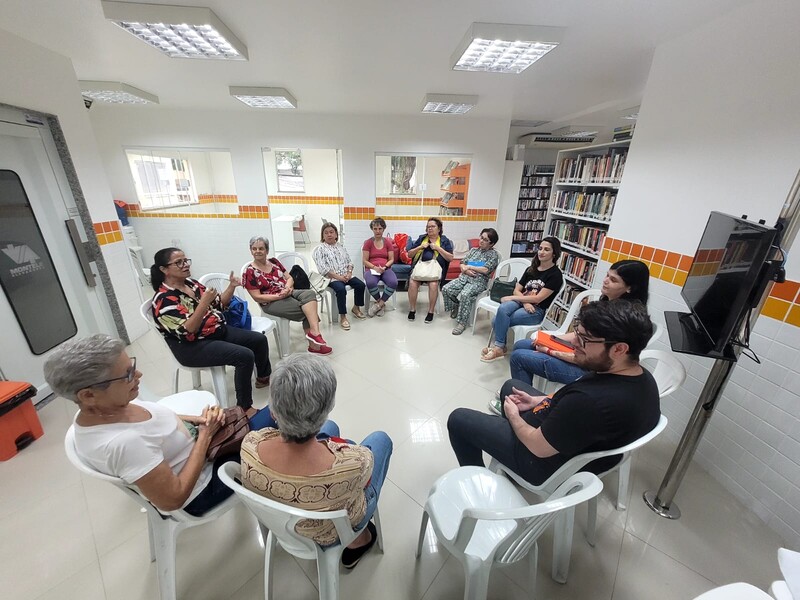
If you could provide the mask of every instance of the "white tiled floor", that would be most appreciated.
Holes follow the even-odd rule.
[[[351,332],[325,326],[324,335],[334,349],[332,359],[340,382],[333,417],[345,435],[358,439],[375,429],[387,430],[396,446],[381,500],[386,554],[370,553],[353,572],[341,574],[341,598],[380,598],[384,600],[455,599],[463,596],[463,575],[459,563],[438,547],[430,530],[421,560],[413,558],[422,505],[434,479],[457,465],[447,439],[446,418],[458,405],[482,409],[508,374],[507,360],[484,365],[477,357],[489,330],[484,317],[478,335],[451,336],[452,320],[439,315],[431,325],[406,322],[407,299],[401,292],[397,311],[364,322],[353,319]],[[600,502],[597,546],[591,549],[582,537],[586,511],[579,509],[568,584],[559,585],[550,578],[551,538],[542,539],[536,598],[582,600],[684,600],[723,583],[745,580],[764,590],[778,575],[776,552],[782,541],[704,472],[692,465],[676,499],[684,515],[678,522],[658,518],[640,501],[643,490],[657,488],[674,449],[666,440],[657,440],[635,456],[629,508],[625,513],[614,510],[615,477],[608,479]],[[0,596],[4,599],[157,600],[156,568],[149,561],[145,516],[119,490],[76,473],[63,455],[62,440],[76,407],[58,398],[39,412],[46,435],[0,467]],[[183,532],[178,542],[178,596],[195,600],[233,598],[240,600],[263,598],[263,553],[252,517],[240,506],[212,524]],[[275,597],[285,600],[317,598],[315,565],[280,553]],[[148,387],[159,394],[169,394],[171,374],[163,371],[165,346],[152,332],[131,345]],[[493,573],[489,598],[508,599],[531,597],[525,562]],[[304,350],[299,325],[291,326],[293,351]],[[255,391],[259,407],[268,401],[268,389]],[[182,378],[182,390],[191,384],[187,373]],[[425,300],[418,309],[424,317]]]

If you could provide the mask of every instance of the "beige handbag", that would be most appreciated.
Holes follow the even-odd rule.
[[[427,261],[419,261],[413,268],[410,278],[417,281],[440,281],[442,274],[442,268],[438,261],[434,259]]]

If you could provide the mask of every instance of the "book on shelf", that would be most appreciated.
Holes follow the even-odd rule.
[[[593,253],[599,253],[604,241],[606,234],[606,230],[595,227],[583,225],[559,219],[555,219],[550,223],[549,234],[558,238],[565,242],[571,243]]]
[[[447,164],[445,168],[442,172],[442,176],[445,176],[450,174],[452,170],[453,169],[458,166],[459,166],[459,162],[457,161],[452,160],[447,163]]]
[[[542,175],[552,175],[555,170],[555,165],[541,165],[525,164],[523,168],[523,176]]]
[[[562,272],[577,280],[583,285],[590,286],[593,280],[597,266],[596,262],[592,260],[570,252],[566,249],[562,254],[559,266]]]
[[[607,190],[600,192],[590,192],[570,190],[558,190],[551,205],[551,209],[567,213],[604,220],[610,219],[618,192]]]
[[[622,176],[628,149],[624,148],[612,148],[604,155],[590,154],[580,154],[576,157],[569,157],[562,160],[558,175],[558,181],[582,183],[617,183]]]
[[[454,194],[450,192],[446,192],[442,197],[441,202],[442,205],[447,205],[451,199],[454,195]]]

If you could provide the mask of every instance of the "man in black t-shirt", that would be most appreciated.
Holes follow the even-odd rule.
[[[450,441],[460,465],[484,466],[482,452],[486,452],[533,485],[540,485],[574,455],[620,447],[636,440],[652,430],[658,422],[660,414],[658,389],[652,375],[639,365],[639,355],[650,339],[654,328],[645,308],[640,303],[618,300],[614,302],[593,302],[581,308],[576,329],[575,363],[591,373],[563,387],[550,398],[523,382],[516,380],[508,380],[501,389],[504,417],[491,415],[465,408],[455,409],[448,419]],[[589,464],[585,470],[601,474],[618,462],[620,457],[609,457]]]

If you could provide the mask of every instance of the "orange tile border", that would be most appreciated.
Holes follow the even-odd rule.
[[[779,284],[775,284],[770,291],[770,296],[791,302],[796,299],[798,291],[800,291],[800,283],[787,280],[786,282]]]
[[[641,258],[646,261],[652,261],[655,252],[655,248],[649,246],[645,246],[642,253]]]
[[[656,248],[652,261],[653,262],[659,265],[663,265],[667,255],[667,253],[665,250],[657,249]]]
[[[674,269],[678,267],[680,262],[681,255],[673,252],[668,252],[665,262],[665,265]]]

